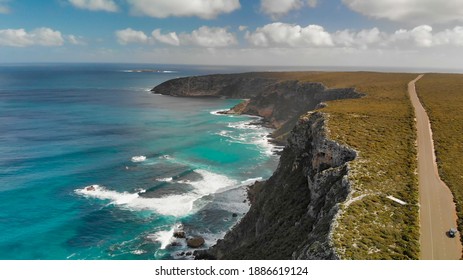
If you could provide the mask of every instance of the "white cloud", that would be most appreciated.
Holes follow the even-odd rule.
[[[190,45],[210,48],[225,47],[235,45],[238,43],[236,38],[233,33],[228,32],[226,28],[212,27],[203,26],[187,34],[188,33],[183,33],[179,35],[180,41],[182,45]]]
[[[30,46],[28,45],[33,45],[33,42],[28,33],[23,29],[2,29],[4,30],[0,30],[0,45],[6,46],[21,47]]]
[[[145,33],[141,31],[137,31],[130,28],[127,28],[123,30],[117,30],[115,33],[117,39],[120,44],[125,45],[129,44],[130,43],[147,43],[148,41],[148,37]]]
[[[82,37],[73,35],[67,35],[66,38],[68,42],[74,45],[86,45],[86,43],[83,39]]]
[[[428,25],[422,25],[414,28],[410,30],[401,29],[392,34],[389,39],[391,45],[402,48],[413,46],[424,48],[436,47],[441,46],[448,46],[459,47],[463,46],[463,26],[457,26],[452,29],[446,29],[439,32],[433,33],[433,28]]]
[[[377,27],[370,29],[366,29],[356,32],[350,30],[346,30],[336,31],[332,36],[336,46],[345,47],[353,47],[363,49],[367,49],[373,46],[384,44],[384,41],[388,34],[382,33]]]
[[[307,5],[312,8],[315,8],[317,6],[318,2],[318,0],[307,0]]]
[[[285,15],[289,13],[290,11],[295,10],[302,8],[305,4],[310,7],[315,8],[319,2],[316,0],[306,0],[305,2],[302,0],[261,0],[261,4],[260,8],[262,12],[270,16],[275,19]]]
[[[379,42],[381,42],[383,36],[379,29],[375,27],[376,28],[362,30],[356,34],[356,40],[359,41],[361,45],[368,45],[375,44]]]
[[[387,33],[377,28],[367,29],[356,31],[347,29],[343,30],[339,30],[332,33],[326,32],[322,26],[312,25],[305,27],[278,22],[277,22],[257,28],[254,32],[247,31],[245,37],[250,45],[254,47],[273,48],[317,48],[321,47],[336,48],[346,48],[364,50],[368,49],[379,50],[389,49],[408,50],[436,47],[459,47],[463,46],[463,26],[457,26],[452,29],[447,29],[437,32],[433,32],[433,28],[428,25],[420,25],[408,30],[406,29],[400,29],[392,33]]]
[[[190,0],[186,1],[182,0],[128,0],[133,13],[139,15],[145,15],[157,18],[164,18],[173,16],[178,17],[185,17],[194,16],[206,19],[211,19],[215,18],[220,14],[233,12],[241,7],[239,0]]]
[[[459,47],[463,46],[463,26],[457,26],[452,29],[447,29],[438,33],[434,35],[433,41],[435,45],[451,45]]]
[[[387,52],[395,51],[400,52],[420,52],[426,50],[444,51],[452,49],[456,50],[463,46],[463,26],[457,26],[451,29],[446,29],[436,32],[428,25],[421,25],[411,29],[400,29],[394,32],[385,32],[377,28],[365,29],[356,31],[348,29],[335,31],[331,33],[325,30],[322,26],[314,25],[309,25],[305,27],[281,22],[275,22],[258,28],[253,31],[246,30],[244,36],[248,43],[248,48],[260,50],[269,49],[287,51],[301,49],[307,50],[314,49],[323,49],[346,53],[370,51]],[[115,32],[118,42],[123,45],[134,43],[143,44],[159,43],[170,46],[182,47],[183,50],[192,49],[197,47],[211,50],[216,49],[247,49],[243,46],[236,48],[238,41],[235,33],[229,32],[227,28],[202,26],[194,31],[181,33],[173,32],[162,33],[162,29],[156,29],[152,31],[150,36],[141,31],[134,30],[129,28]],[[73,36],[69,35],[65,37],[69,43],[76,43]],[[22,45],[27,45],[27,43],[16,43]],[[157,48],[162,48],[159,44]],[[22,38],[20,35],[15,37]]]
[[[424,25],[416,27],[409,32],[414,40],[415,44],[420,47],[431,47],[433,44],[433,42],[432,27],[427,25]]]
[[[20,47],[24,47],[36,45],[43,46],[60,46],[64,44],[64,40],[60,32],[47,28],[43,27],[32,30],[30,33],[23,29],[6,29],[0,30],[0,46]]]
[[[248,26],[240,25],[238,29],[240,30],[238,31],[244,31],[248,29]]]
[[[161,29],[156,29],[152,32],[152,36],[155,40],[165,44],[176,46],[178,46],[180,45],[180,41],[176,33],[175,32],[171,32],[166,34],[161,34]]]
[[[112,0],[69,0],[69,1],[73,6],[81,9],[85,9],[93,11],[118,12],[118,7],[114,1]]]
[[[64,44],[64,40],[61,34],[61,32],[53,30],[49,28],[40,28],[33,30],[30,34],[32,38],[32,39],[35,43],[36,44],[44,46],[60,46]]]
[[[251,45],[262,47],[329,47],[334,45],[331,35],[325,31],[323,27],[316,25],[310,25],[306,27],[302,27],[299,25],[293,25],[285,23],[276,22],[257,28],[255,32],[247,32],[245,37]]]
[[[424,47],[431,47],[434,45],[433,40],[434,42],[432,31],[432,27],[428,25],[421,25],[409,30],[404,29],[400,29],[394,32],[389,38],[389,44],[399,48],[409,48],[413,46]]]
[[[183,33],[177,34],[176,32],[172,32],[164,34],[161,33],[161,29],[156,29],[151,32],[152,37],[148,37],[144,32],[135,30],[128,28],[123,30],[119,30],[115,32],[117,40],[120,44],[125,45],[132,43],[138,43],[143,44],[153,42],[158,42],[173,46],[190,46],[212,48],[220,48],[239,44],[234,34],[229,32],[226,28],[203,26],[189,33]]]
[[[304,5],[303,4],[302,0],[261,0],[261,10],[262,12],[275,18],[286,14],[292,10],[298,9],[302,7]]]
[[[353,0],[342,0],[349,8],[364,15],[375,18],[382,18],[394,21],[418,24],[446,23],[456,21],[463,22],[463,5],[461,0],[447,0],[443,1],[433,0]]]

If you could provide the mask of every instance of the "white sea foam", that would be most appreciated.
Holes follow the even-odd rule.
[[[222,189],[226,189],[232,186],[236,186],[237,182],[227,177],[227,176],[214,173],[204,170],[195,170],[195,172],[201,175],[203,179],[199,181],[191,181],[190,183],[194,188],[195,193],[202,196],[217,192]]]
[[[146,156],[140,155],[142,156],[133,156],[131,159],[132,162],[142,162],[146,160]]]
[[[221,136],[226,136],[232,131],[223,130],[217,133],[217,134]]]
[[[248,139],[246,139],[245,134],[240,135],[238,136],[234,136],[232,131],[229,131],[223,130],[217,133],[216,134],[229,139],[232,142],[245,144],[249,144],[248,141]]]
[[[156,181],[163,182],[172,182],[173,180],[173,178],[171,177],[167,177],[169,178],[162,178],[156,179]]]
[[[193,191],[183,194],[170,195],[157,198],[147,198],[139,196],[139,193],[119,192],[111,190],[99,185],[94,185],[75,190],[77,194],[98,199],[111,201],[112,204],[134,210],[151,210],[162,215],[180,217],[190,214],[195,210],[199,210],[198,206],[194,209],[195,202],[202,197],[237,185],[237,182],[223,175],[217,174],[204,170],[196,170],[194,171],[202,176],[202,180],[198,181],[185,181],[193,187]]]
[[[220,116],[227,116],[227,115],[220,113],[223,112],[230,110],[228,109],[220,109],[218,110],[214,110],[210,112],[210,114]]]
[[[187,215],[193,208],[193,202],[199,197],[193,194],[175,195],[157,198],[148,198],[140,197],[138,193],[119,192],[110,190],[100,186],[99,186],[93,190],[88,190],[88,187],[76,190],[76,193],[87,197],[91,197],[103,200],[110,200],[112,204],[125,207],[134,210],[151,210],[163,215],[174,216],[178,217]]]
[[[227,127],[243,132],[238,134],[238,136],[232,131],[227,130],[223,130],[216,134],[227,138],[231,141],[237,143],[255,145],[260,147],[262,154],[265,154],[267,156],[273,156],[278,149],[275,145],[270,142],[269,136],[270,130],[267,128],[252,123],[248,121],[243,121],[237,122],[228,123]]]
[[[242,121],[240,122],[232,122],[227,124],[227,127],[231,128],[240,129],[257,129],[261,129],[263,128],[259,126],[251,123],[252,122],[246,121]]]
[[[76,253],[72,253],[72,254],[66,257],[66,259],[69,259],[74,257],[75,255],[76,257]]]
[[[252,121],[246,120],[247,121],[233,122],[227,123],[227,127],[237,130],[244,130],[245,132],[238,135],[234,135],[233,131],[223,130],[215,134],[228,138],[232,142],[244,144],[252,144],[261,147],[262,153],[268,156],[274,155],[276,151],[278,151],[272,143],[270,143],[268,135],[271,131],[269,129],[257,124],[253,123]],[[226,111],[229,109],[223,109],[219,110],[215,110],[210,112],[210,114],[215,115],[224,115],[219,113],[220,112]],[[246,115],[250,118],[260,120],[263,118],[258,116]],[[232,114],[227,116],[233,116]]]
[[[122,193],[115,191],[108,190],[104,187],[99,185],[92,185],[84,188],[75,190],[76,193],[87,197],[92,197],[97,198],[103,200],[110,200],[112,204],[118,205],[129,204],[138,197],[138,193],[134,193],[122,192]]]
[[[148,238],[152,239],[155,241],[159,242],[161,245],[160,249],[164,249],[173,242],[175,238],[173,236],[175,228],[175,226],[169,230],[163,231],[159,231],[151,235],[148,235]]]
[[[132,254],[137,255],[141,255],[147,253],[147,251],[138,249],[136,250],[131,251]]]
[[[251,139],[251,143],[259,146],[262,148],[262,152],[266,155],[268,156],[272,156],[274,154],[273,149],[274,149],[274,145],[268,140],[270,140],[267,134],[257,134],[259,135],[254,135]]]
[[[255,177],[257,178],[252,178],[242,181],[241,180],[241,184],[245,186],[253,184],[257,181],[261,181],[264,179],[261,177]]]
[[[213,209],[221,209],[231,213],[235,213],[242,217],[241,214],[248,212],[250,206],[247,199],[247,190],[243,187],[233,189],[221,194],[217,194],[213,202]],[[227,219],[235,218],[230,215]],[[241,185],[245,187],[245,184]]]

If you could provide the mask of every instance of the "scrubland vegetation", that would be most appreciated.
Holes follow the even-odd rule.
[[[348,201],[341,206],[341,210],[333,229],[332,239],[338,253],[343,259],[419,259],[419,217],[416,151],[416,138],[414,112],[407,91],[407,84],[417,76],[416,74],[376,73],[364,72],[333,73],[317,72],[295,72],[293,73],[265,73],[266,76],[282,79],[295,79],[306,82],[321,82],[331,88],[342,88],[351,87],[367,95],[360,99],[339,100],[328,102],[328,107],[320,109],[329,115],[328,128],[330,138],[355,149],[358,153],[357,159],[350,163],[350,179],[352,191]],[[408,204],[402,205],[387,198],[390,194]],[[463,130],[463,123],[460,119],[461,128]],[[459,160],[463,165],[463,156]]]

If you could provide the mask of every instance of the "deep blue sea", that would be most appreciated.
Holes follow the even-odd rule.
[[[208,98],[177,98],[153,94],[148,90],[161,82],[177,77],[217,73],[236,72],[240,69],[185,66],[113,64],[25,64],[21,65],[0,65],[0,259],[163,259],[182,258],[178,253],[188,251],[184,241],[171,238],[174,228],[182,226],[188,236],[201,235],[206,239],[206,246],[211,245],[242,217],[249,207],[244,186],[253,181],[268,178],[276,167],[278,159],[272,152],[275,148],[266,141],[269,130],[254,124],[257,118],[246,116],[230,116],[215,114],[217,110],[230,108],[240,101]],[[154,72],[137,72],[138,69],[150,69]]]

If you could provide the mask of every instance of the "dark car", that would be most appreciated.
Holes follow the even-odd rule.
[[[456,235],[457,231],[458,230],[454,228],[450,228],[449,232],[448,230],[448,235],[450,238],[454,238]]]

